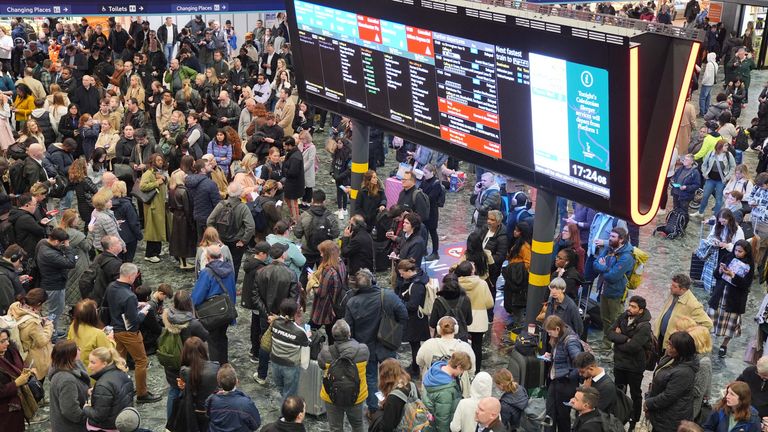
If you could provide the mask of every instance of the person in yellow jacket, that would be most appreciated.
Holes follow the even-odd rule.
[[[368,347],[352,338],[350,326],[344,319],[340,319],[332,326],[332,333],[335,343],[329,347],[324,347],[318,356],[318,365],[328,373],[334,361],[340,358],[346,358],[352,361],[356,366],[360,383],[357,396],[352,405],[342,406],[347,404],[342,402],[343,395],[334,395],[336,400],[334,400],[323,385],[320,394],[322,400],[326,402],[328,422],[331,430],[343,430],[345,414],[354,432],[363,432],[363,409],[368,393],[367,383],[365,373],[369,356],[369,351]]]
[[[701,325],[711,330],[713,327],[713,323],[703,306],[691,291],[692,281],[689,276],[683,273],[673,275],[670,286],[670,295],[665,301],[664,305],[657,314],[653,326],[653,330],[659,341],[660,348],[664,349],[670,336],[676,331],[677,327],[676,321],[681,317],[689,317],[699,325]]]
[[[80,360],[87,366],[90,353],[97,348],[103,347],[109,349],[115,348],[115,343],[110,334],[100,327],[96,302],[91,299],[83,299],[78,302],[73,309],[73,315],[72,322],[68,330],[67,339],[72,340],[76,343],[80,351]]]
[[[17,323],[21,345],[20,350],[27,366],[34,368],[36,377],[41,381],[47,376],[51,361],[52,346],[51,341],[54,329],[52,321],[41,316],[43,305],[47,299],[46,291],[40,288],[33,288],[18,302],[9,305],[8,313]]]
[[[21,129],[28,119],[32,111],[35,109],[34,98],[31,91],[28,86],[22,83],[16,87],[16,96],[14,99],[12,109],[16,116],[16,126],[17,130],[21,130]]]

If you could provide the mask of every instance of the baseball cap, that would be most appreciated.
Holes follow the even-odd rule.
[[[283,256],[283,254],[289,249],[288,245],[281,243],[276,243],[272,245],[271,246],[269,252],[269,256],[274,259],[277,259]]]

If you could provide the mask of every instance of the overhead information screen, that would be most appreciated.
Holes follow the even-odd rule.
[[[514,39],[504,44],[477,40],[303,1],[294,1],[306,91],[312,94],[345,104],[495,159],[502,159],[604,198],[610,198],[609,72],[605,69],[571,61],[543,52],[530,52],[523,46],[514,46]]]

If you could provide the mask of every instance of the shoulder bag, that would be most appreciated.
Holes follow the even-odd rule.
[[[384,289],[380,289],[381,305],[380,314],[381,314],[379,327],[377,335],[378,342],[387,349],[395,351],[400,347],[402,340],[402,335],[403,331],[402,324],[397,322],[392,314],[388,312],[384,306],[385,300]]]
[[[197,309],[197,313],[198,319],[206,329],[216,329],[227,325],[237,318],[237,312],[224,284],[220,277],[208,269],[205,270],[215,279],[221,288],[222,293],[213,296],[204,301]]]

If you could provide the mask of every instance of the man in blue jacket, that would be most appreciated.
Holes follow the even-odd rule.
[[[213,432],[226,431],[256,431],[261,425],[260,414],[252,399],[236,387],[238,381],[236,372],[230,364],[224,364],[217,373],[217,382],[221,390],[208,397],[205,404],[207,414],[210,420],[209,431]]]
[[[197,232],[197,241],[199,242],[207,225],[207,220],[213,210],[221,199],[220,193],[216,184],[208,175],[210,171],[206,160],[200,159],[193,164],[192,173],[186,177],[185,184],[189,191],[193,205],[193,218],[196,224]]]
[[[388,358],[396,358],[396,352],[385,347],[378,341],[378,332],[383,310],[390,316],[394,316],[396,322],[402,326],[406,325],[408,318],[408,313],[403,301],[391,290],[383,290],[376,285],[374,275],[367,269],[362,269],[355,274],[356,292],[348,301],[344,318],[350,327],[352,337],[359,342],[367,345],[370,354],[366,370],[366,379],[368,387],[369,395],[366,401],[369,418],[378,408],[378,399],[375,395],[377,391],[378,364]]]
[[[634,267],[633,246],[629,243],[628,232],[625,228],[617,226],[611,230],[608,242],[608,247],[604,248],[600,256],[594,263],[594,269],[598,275],[597,288],[600,293],[600,307],[603,329],[609,329],[623,311],[623,306],[628,278]],[[607,348],[611,350],[611,343],[605,335],[603,341]]]
[[[197,308],[208,299],[221,294],[229,294],[232,304],[237,305],[236,294],[236,284],[233,264],[224,260],[220,245],[210,245],[205,250],[208,260],[206,267],[201,271],[192,291],[191,297],[194,304]],[[210,360],[218,362],[222,365],[228,363],[228,343],[227,330],[230,324],[235,324],[235,319],[230,323],[217,328],[208,328],[210,336],[208,341]]]

